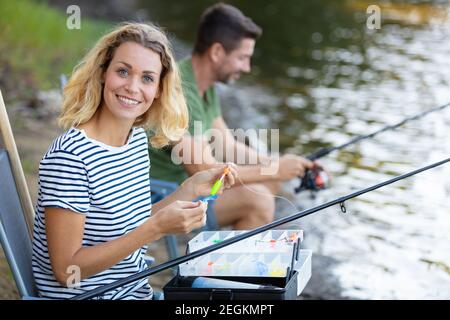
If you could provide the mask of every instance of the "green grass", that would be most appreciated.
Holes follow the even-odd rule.
[[[48,6],[44,1],[20,0],[16,1],[6,0],[0,0],[0,67],[1,85],[17,90],[19,97],[21,92],[25,94],[29,90],[57,88],[60,73],[70,74],[73,68],[88,50],[112,25],[102,21],[95,21],[85,18],[81,11],[81,29],[69,30],[66,25],[68,15],[64,12]]]

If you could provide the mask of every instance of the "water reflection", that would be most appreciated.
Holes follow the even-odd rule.
[[[326,0],[277,2],[263,0],[257,1],[227,1],[241,9],[263,27],[264,35],[257,43],[252,74],[243,81],[253,85],[248,98],[262,114],[272,114],[267,120],[271,128],[280,128],[282,149],[288,148],[302,154],[309,153],[320,147],[344,143],[356,135],[368,133],[434,106],[450,101],[450,55],[448,4],[440,2],[391,4],[384,2],[382,28],[374,31],[367,30],[365,23],[367,6],[374,1],[338,1]],[[338,208],[329,209],[325,213],[307,217],[302,225],[307,231],[307,245],[319,253],[335,257],[342,262],[334,271],[344,288],[344,296],[356,298],[450,298],[450,205],[448,201],[450,193],[450,169],[448,165],[352,200],[348,205],[349,214],[337,216]],[[322,193],[312,202],[305,193],[296,199],[298,206],[309,207],[449,156],[450,110],[446,109],[393,131],[385,133],[327,157],[323,162],[335,175],[333,188]],[[172,1],[168,6],[166,2],[145,0],[151,18],[188,43],[192,43],[199,15],[212,1]],[[260,103],[261,93],[273,97],[272,105]],[[281,214],[291,213],[292,209],[287,204]]]

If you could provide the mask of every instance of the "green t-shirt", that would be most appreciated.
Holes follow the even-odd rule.
[[[189,132],[191,135],[198,134],[206,135],[208,130],[212,128],[212,124],[214,120],[221,115],[220,102],[214,85],[208,88],[203,98],[199,94],[198,88],[192,67],[191,57],[187,57],[179,61],[178,65],[181,76],[183,92],[185,97],[189,112]],[[162,149],[156,149],[149,146],[149,152],[151,163],[150,176],[153,178],[181,183],[188,177],[182,164],[175,164],[171,159],[172,146],[167,146]],[[194,132],[194,128],[198,126],[197,132]],[[198,131],[200,129],[199,124],[201,124],[201,131]]]

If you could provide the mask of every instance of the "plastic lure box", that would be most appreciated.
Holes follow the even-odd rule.
[[[303,230],[270,230],[251,237],[179,265],[178,274],[164,287],[165,299],[276,299],[295,299],[303,290],[311,276],[311,265],[312,251],[300,249],[300,244],[303,239]],[[228,239],[248,231],[208,231],[200,233],[188,243],[187,252],[193,252]],[[231,280],[245,283],[260,284],[260,288],[232,288],[216,287],[194,288],[189,285],[195,277],[209,277],[215,279]]]
[[[179,274],[182,276],[212,276],[233,277],[237,276],[274,277],[286,277],[297,260],[299,245],[303,238],[303,234],[302,230],[270,230],[240,241],[236,243],[184,263],[179,266]],[[190,253],[221,242],[246,232],[247,231],[218,231],[214,232],[208,231],[199,234],[188,243],[187,252]]]

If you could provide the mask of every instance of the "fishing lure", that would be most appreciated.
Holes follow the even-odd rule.
[[[211,189],[210,195],[200,200],[205,202],[210,201],[216,200],[218,196],[217,197],[217,193],[220,189],[222,185],[224,179],[226,175],[230,172],[230,168],[228,167],[227,166],[224,170],[223,174],[221,176],[213,185]]]

